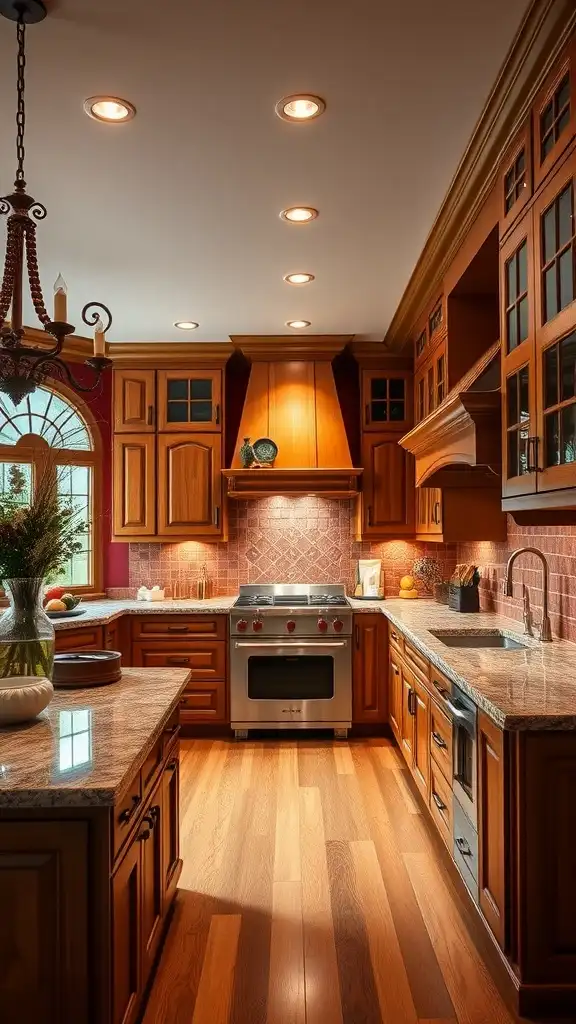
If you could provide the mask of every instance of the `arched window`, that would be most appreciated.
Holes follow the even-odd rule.
[[[59,493],[67,504],[72,503],[89,526],[82,538],[82,551],[72,556],[58,581],[81,593],[100,589],[100,539],[93,526],[99,519],[101,490],[99,449],[100,441],[96,425],[88,409],[77,395],[69,389],[59,385],[58,390],[47,386],[39,387],[16,406],[7,395],[0,394],[0,494],[16,496],[24,504],[28,503],[37,473],[43,466],[48,448],[52,450]]]

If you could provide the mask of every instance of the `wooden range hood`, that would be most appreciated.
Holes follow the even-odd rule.
[[[257,498],[278,495],[318,495],[335,498],[347,498],[358,494],[361,469],[353,466],[332,370],[331,361],[353,337],[336,335],[297,338],[284,336],[231,336],[231,341],[252,363],[237,442],[231,468],[222,472],[227,481],[229,497],[239,499]],[[278,455],[273,467],[243,469],[238,451],[246,436],[253,442],[260,437],[270,437],[278,446]]]
[[[495,375],[491,372],[497,365],[499,382],[499,340],[487,351],[449,393],[438,408],[401,439],[400,444],[415,457],[417,486],[436,487],[501,487],[501,394],[493,387]]]

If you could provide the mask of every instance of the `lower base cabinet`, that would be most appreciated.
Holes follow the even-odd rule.
[[[478,755],[479,893],[480,907],[494,935],[503,949],[505,945],[505,812],[504,741],[504,733],[482,712],[478,714]]]
[[[414,713],[414,721],[413,774],[415,781],[423,796],[427,801],[430,790],[430,710],[431,700],[427,689],[414,677],[414,695],[412,699],[412,705]]]
[[[355,724],[384,724],[388,719],[388,689],[386,679],[387,653],[387,620],[378,612],[376,613],[361,613],[354,615],[354,637],[352,679],[353,700],[352,719]]]

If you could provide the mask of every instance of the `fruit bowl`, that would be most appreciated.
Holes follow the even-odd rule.
[[[53,587],[47,590],[45,596],[44,610],[49,617],[63,617],[67,614],[81,614],[77,607],[82,599],[60,588]]]

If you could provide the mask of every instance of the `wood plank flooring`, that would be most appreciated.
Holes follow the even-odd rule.
[[[174,915],[144,1017],[144,1024],[500,1024],[518,1024],[519,1019],[507,1009],[465,926],[468,914],[439,857],[432,827],[413,792],[397,748],[385,739],[338,742],[310,739],[235,743],[205,739],[182,741],[181,784],[181,848],[184,864]]]

